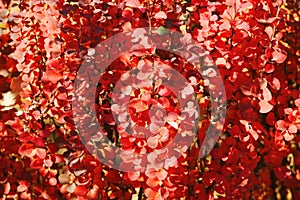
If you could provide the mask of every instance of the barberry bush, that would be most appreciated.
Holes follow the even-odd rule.
[[[300,127],[299,2],[295,0],[174,0],[144,0],[1,0],[0,5],[0,188],[0,199],[211,199],[300,199]],[[203,158],[199,158],[199,150],[210,122],[210,101],[208,89],[217,90],[218,85],[207,85],[195,68],[178,55],[157,49],[124,55],[113,61],[105,71],[97,71],[97,65],[92,73],[102,73],[94,100],[82,99],[82,106],[97,108],[98,121],[111,142],[122,147],[125,153],[117,160],[122,164],[135,152],[150,151],[149,155],[139,165],[149,162],[156,166],[156,170],[141,172],[124,172],[103,164],[99,157],[115,159],[115,154],[108,144],[95,141],[93,149],[83,141],[91,139],[93,133],[79,133],[73,114],[72,102],[74,98],[74,83],[79,69],[87,56],[109,57],[106,51],[97,52],[96,48],[98,44],[119,33],[127,32],[142,27],[156,28],[162,37],[170,30],[174,30],[196,41],[210,56],[219,70],[226,90],[226,116],[223,130],[211,152]],[[180,115],[180,107],[173,92],[162,86],[153,91],[149,88],[142,88],[131,95],[128,111],[132,119],[140,126],[145,126],[151,120],[147,114],[149,100],[154,105],[160,105],[173,116],[167,116],[168,124],[162,128],[159,136],[136,138],[126,132],[126,122],[120,127],[111,113],[119,108],[111,104],[113,87],[126,71],[144,66],[152,66],[154,62],[162,66],[169,66],[181,73],[193,86],[185,89],[187,95],[194,89],[198,100],[201,113],[199,124],[194,132],[198,139],[188,147],[180,157],[167,159],[168,167],[161,167],[159,157],[152,149],[160,149],[175,137],[178,127],[173,119]],[[80,119],[82,124],[89,124],[91,116],[85,115]],[[115,45],[105,47],[112,53],[117,50]],[[166,117],[163,112],[156,112],[153,116]],[[195,114],[192,109],[186,112],[190,115]]]

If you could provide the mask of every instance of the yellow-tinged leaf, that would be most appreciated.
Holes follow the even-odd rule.
[[[19,6],[12,6],[14,7],[10,7],[10,12],[11,14],[16,13],[20,13],[20,9]]]
[[[7,24],[2,22],[1,24],[0,22],[0,28],[5,29],[7,28]]]
[[[186,34],[186,25],[181,25],[180,28],[181,32],[184,34]]]
[[[14,105],[14,104],[16,101],[15,97],[17,96],[16,94],[11,92],[11,91],[1,94],[3,95],[3,97],[0,101],[0,105],[6,107]]]

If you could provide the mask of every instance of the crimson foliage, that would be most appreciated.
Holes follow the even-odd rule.
[[[252,0],[246,1],[242,0],[164,1],[119,0],[115,1],[99,0],[24,0],[0,1],[0,50],[0,198],[6,199],[141,199],[300,199],[300,146],[299,37],[299,2],[291,0],[264,1]],[[224,130],[212,152],[202,159],[198,158],[199,147],[209,123],[209,99],[203,83],[201,77],[195,73],[192,67],[181,58],[163,51],[157,51],[149,55],[136,54],[123,56],[112,63],[99,82],[97,107],[100,125],[104,127],[111,141],[122,146],[129,151],[137,152],[159,148],[176,134],[176,126],[167,126],[160,138],[134,139],[130,136],[121,137],[122,130],[117,128],[111,112],[110,99],[111,85],[126,71],[137,66],[141,62],[159,62],[173,67],[194,84],[202,114],[208,117],[200,121],[198,129],[198,141],[190,146],[184,155],[178,159],[170,159],[168,167],[147,173],[121,172],[103,165],[84,146],[74,125],[71,102],[74,96],[74,80],[85,55],[94,55],[93,49],[101,42],[118,33],[132,30],[140,27],[159,27],[162,31],[166,29],[177,30],[199,42],[210,55],[218,67],[224,82],[227,98],[227,116]],[[141,125],[149,120],[144,112],[146,104],[142,99],[152,99],[151,95],[160,97],[154,101],[176,114],[179,108],[173,94],[161,86],[154,95],[146,89],[135,92],[131,100],[129,110],[134,120]],[[114,154],[108,146],[102,144],[96,153],[108,156]],[[159,163],[154,156],[147,158],[149,162]],[[83,116],[83,122],[89,123],[89,116]],[[103,52],[98,52],[100,56],[108,56]]]

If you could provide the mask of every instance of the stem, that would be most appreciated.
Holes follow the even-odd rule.
[[[154,11],[156,0],[153,1],[153,2],[150,0],[148,3],[148,16],[149,30],[151,36],[152,28],[152,15]],[[151,7],[152,5],[152,9]]]
[[[139,191],[138,198],[138,200],[142,200],[143,194],[143,188],[141,187]]]
[[[272,48],[272,42],[274,39],[276,34],[275,34],[277,26],[278,26],[279,22],[278,21],[276,25],[274,25],[273,29],[273,33],[271,39],[270,37],[270,41],[269,48]],[[276,20],[279,16],[280,11],[281,9],[281,5],[280,7],[278,3],[278,5],[276,15]],[[263,70],[261,70],[261,78],[262,80],[264,73],[265,75],[265,71]],[[263,65],[265,68],[265,64],[266,65],[268,61],[264,61],[264,65]],[[278,0],[277,0],[277,4],[278,2]]]
[[[149,30],[151,36],[152,28],[152,24],[151,26],[152,20],[152,10],[150,13],[150,6],[151,0],[148,2],[148,10],[149,8],[148,14],[148,16]]]

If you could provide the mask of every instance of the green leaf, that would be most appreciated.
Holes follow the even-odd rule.
[[[169,30],[166,28],[162,26],[161,26],[157,29],[157,33],[160,35],[165,35],[169,33]]]

